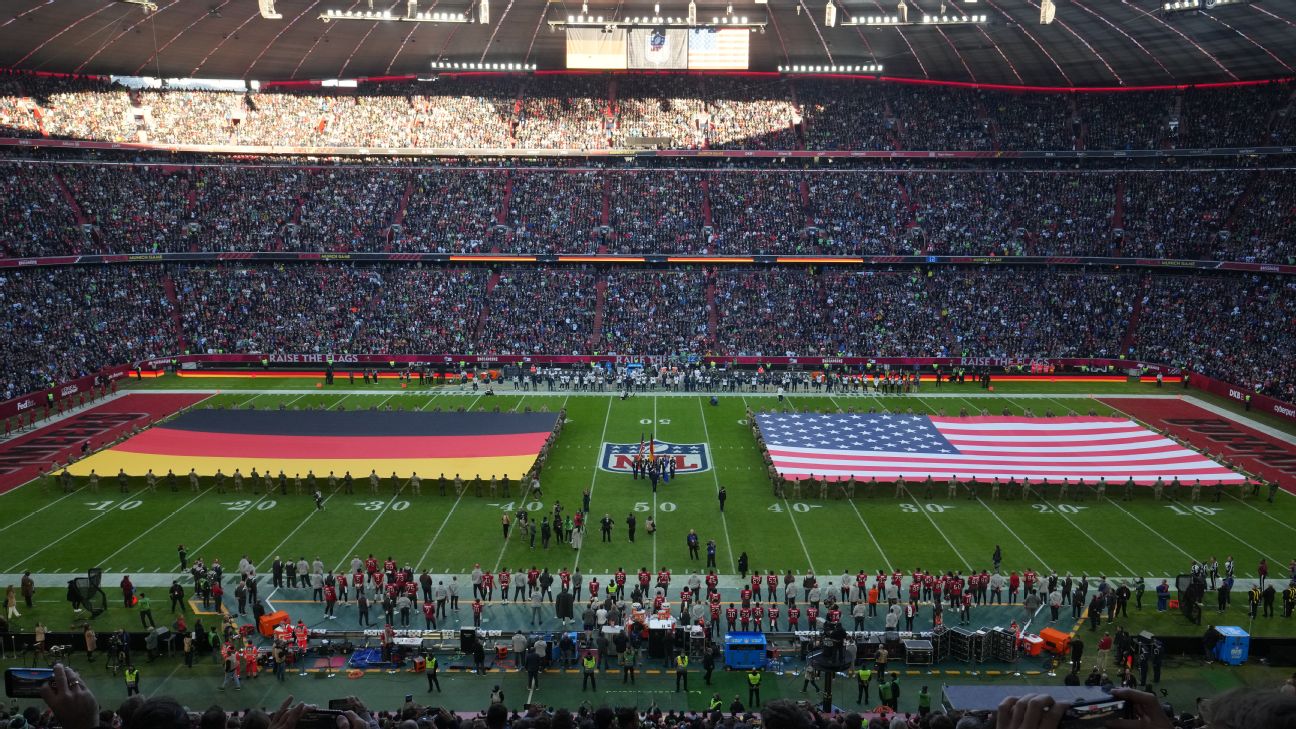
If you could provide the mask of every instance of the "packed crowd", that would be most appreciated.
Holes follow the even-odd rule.
[[[506,175],[497,170],[438,171],[424,170],[414,175],[412,193],[405,211],[401,232],[396,238],[393,249],[404,252],[487,252],[500,243],[502,232],[496,229],[500,224],[496,213],[502,203],[506,187]]]
[[[596,277],[593,273],[581,270],[521,268],[505,271],[488,297],[490,313],[484,324],[479,346],[482,351],[493,354],[529,354],[540,351],[562,354],[580,354],[588,351],[593,328]]]
[[[21,257],[62,253],[76,253],[82,250],[84,238],[78,226],[71,207],[64,200],[53,172],[50,167],[17,164],[0,167],[0,248],[6,256]]]
[[[1284,263],[1296,262],[1296,190],[1291,170],[1280,168],[1134,171],[986,170],[835,171],[520,169],[460,168],[452,169],[328,168],[252,165],[9,164],[0,165],[2,253],[9,257],[82,252],[141,253],[197,251],[441,252],[594,253],[680,253],[866,255],[1123,256]]]
[[[717,278],[716,302],[719,313],[716,350],[748,356],[1117,356],[1133,307],[1134,275],[1031,274],[1020,271],[938,269],[930,272],[892,273],[830,270],[814,275],[797,270],[753,271],[721,270]]]
[[[748,79],[724,79],[699,76],[630,76],[618,78],[616,90],[617,125],[614,146],[628,146],[631,137],[669,138],[671,147],[685,148],[756,149],[794,149],[799,146],[794,129],[800,118],[782,82],[755,82]]]
[[[609,225],[611,229],[607,242],[609,252],[626,253],[653,251],[667,253],[695,253],[707,250],[704,232],[703,197],[703,173],[672,170],[668,171],[644,171],[609,175]]]
[[[705,349],[709,328],[707,293],[709,274],[694,269],[669,271],[615,270],[608,273],[600,336],[594,351],[614,353],[651,352],[665,354],[699,352]]]
[[[568,354],[579,352],[729,354],[759,356],[877,356],[1130,357],[1188,367],[1262,393],[1296,401],[1296,283],[1279,276],[1180,276],[1038,268],[951,268],[895,270],[686,268],[593,270],[556,268],[489,270],[406,266],[357,267],[335,263],[281,266],[138,266],[11,270],[0,279],[0,305],[9,313],[0,329],[0,346],[12,353],[2,390],[9,397],[112,365],[178,352],[334,352]]]
[[[1179,277],[1153,276],[1146,292],[1137,335],[1137,349],[1140,357],[1192,368],[1243,387],[1291,402],[1296,400],[1296,282],[1262,276],[1193,280],[1189,286]]]
[[[519,172],[513,175],[508,207],[507,222],[510,228],[509,238],[504,245],[505,249],[533,252],[566,252],[595,253],[603,236],[600,231],[603,224],[604,177],[592,171],[548,172]]]
[[[0,351],[4,352],[5,371],[0,376],[0,394],[7,399],[98,371],[108,366],[168,353],[175,346],[172,305],[168,302],[156,269],[129,267],[8,269],[0,274]]]
[[[596,149],[623,145],[632,137],[666,137],[672,147],[754,149],[937,149],[941,150],[1134,149],[1229,147],[1292,143],[1292,85],[1285,82],[1235,88],[1069,94],[1063,93],[992,91],[948,86],[824,79],[760,80],[744,77],[626,74],[615,79],[583,75],[440,77],[434,81],[364,84],[355,89],[298,91],[270,88],[244,93],[176,89],[132,91],[89,79],[53,79],[11,74],[0,78],[0,122],[6,134],[126,142],[310,146]]]

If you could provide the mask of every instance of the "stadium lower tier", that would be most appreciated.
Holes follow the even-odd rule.
[[[617,269],[538,267],[495,270],[320,263],[283,266],[184,266],[153,264],[9,270],[0,275],[0,298],[9,313],[0,329],[0,349],[6,352],[1,394],[7,399],[113,365],[189,352],[565,355],[587,353],[778,356],[1126,357],[1192,369],[1279,399],[1296,401],[1296,281],[1276,275],[1153,275],[1114,270],[1055,270],[1034,267],[922,268],[895,270],[691,268]]]

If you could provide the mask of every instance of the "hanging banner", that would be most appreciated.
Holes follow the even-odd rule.
[[[572,69],[625,69],[627,61],[626,52],[626,32],[620,29],[610,30],[599,28],[570,28],[566,30],[567,53],[567,68]]]
[[[688,68],[688,30],[682,29],[652,28],[654,29],[633,29],[629,31],[627,50],[627,66],[631,69],[669,69],[682,70]]]

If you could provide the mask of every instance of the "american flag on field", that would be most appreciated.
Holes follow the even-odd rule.
[[[1132,476],[1138,484],[1151,484],[1161,477],[1167,485],[1176,477],[1183,483],[1242,482],[1245,478],[1198,453],[1126,419],[1094,417],[1031,418],[1023,417],[975,417],[959,418],[890,414],[772,414],[757,415],[758,426],[777,471],[788,479],[818,478],[891,480],[901,475],[907,480],[965,480],[1022,479],[1060,481],[1064,479],[1123,483]]]
[[[689,69],[731,69],[746,70],[749,65],[749,51],[750,31],[746,28],[723,28],[714,30],[706,29],[694,29],[689,33],[688,64]]]

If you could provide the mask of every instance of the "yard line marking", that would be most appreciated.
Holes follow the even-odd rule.
[[[1126,563],[1109,550],[1099,541],[1073,521],[1067,513],[1055,507],[1045,499],[1041,498],[1041,502],[1046,504],[1056,513],[1060,515],[1069,523],[1080,532],[1101,550],[1113,559],[1125,570],[1126,574],[1130,574],[1135,575],[1140,573],[1133,569]]]
[[[0,533],[30,518],[35,516],[41,512],[58,504],[64,500],[77,494],[80,491],[75,489],[74,490],[40,508],[33,511],[13,522],[0,528]],[[36,479],[32,479],[33,482],[40,478],[39,475]]]
[[[183,663],[178,663],[169,674],[160,682],[158,682],[148,696],[151,698],[173,677]],[[196,644],[195,647],[195,652],[196,650]]]
[[[349,549],[345,551],[334,570],[336,572],[340,570],[345,564],[348,555],[353,554],[367,536],[387,512],[409,483],[408,478],[397,490],[381,511],[380,510],[369,526]]]
[[[1052,568],[1022,539],[1017,534],[996,512],[978,496],[976,500],[1001,524],[1001,526],[1009,533],[1046,569],[1052,571]]]
[[[1116,507],[1128,516],[1136,521],[1163,541],[1170,545],[1186,557],[1191,560],[1195,559],[1192,554],[1188,553],[1176,544],[1165,537],[1159,532],[1125,509],[1115,500],[1105,496],[1104,499]]]
[[[1073,409],[1060,400],[1051,397],[1046,400],[1058,405],[1066,411],[1064,415],[1080,415],[1079,411]]]
[[[57,539],[43,546],[39,549],[16,563],[4,571],[8,573],[14,573],[19,566],[63,541],[72,535],[111,513],[111,510],[107,510],[92,518],[80,526],[67,532]]]
[[[211,543],[221,534],[240,520],[247,514],[253,511],[270,493],[261,496],[250,505],[248,509],[238,514],[235,518],[231,520],[211,537],[196,548],[191,552],[196,556],[201,556],[201,550]]]
[[[435,400],[443,394],[439,392],[426,399],[428,400],[417,410],[421,411],[425,410]]]
[[[1296,527],[1289,523],[1278,519],[1263,510],[1257,508],[1246,502],[1246,501],[1226,492],[1224,493],[1232,499],[1252,510],[1263,515],[1267,518],[1291,530],[1296,531]]]
[[[893,564],[885,552],[876,538],[873,532],[852,500],[848,499],[848,501],[855,512],[859,520],[864,527],[869,537],[877,549],[887,567],[888,571],[893,571]]]
[[[610,417],[613,399],[608,397],[608,404],[601,436],[599,440],[599,449],[601,453],[602,444],[605,440]],[[591,501],[596,484],[598,472],[599,472],[598,463],[596,462],[591,479],[590,491]],[[577,552],[574,563],[574,568],[579,566],[580,559],[583,548],[584,539],[583,537],[581,547]]]
[[[922,513],[955,553],[969,571],[972,571],[972,565],[956,547],[941,528],[936,523],[926,508],[919,508],[918,511]],[[907,485],[904,488],[906,493],[913,504],[920,505],[919,499],[915,498]]]
[[[424,561],[460,503],[466,490],[465,488],[460,494],[445,517],[442,523],[425,549],[419,560],[416,563],[416,568],[421,569]],[[521,483],[519,483],[519,491],[523,488]]]
[[[271,555],[277,554],[286,543],[317,513],[319,513],[320,509],[314,509],[305,518],[300,520],[297,524],[274,549],[270,550],[266,557],[255,565],[259,571],[265,563],[271,559]],[[340,491],[340,487],[333,491],[325,498],[323,503],[326,505],[330,499]]]
[[[209,492],[215,487],[209,487],[176,509],[169,515],[153,523],[150,528],[155,528],[171,518]],[[106,557],[102,558],[99,562],[107,562],[127,548],[134,544],[150,532],[150,530],[141,530],[139,534],[133,539]]]
[[[802,547],[811,571],[816,571],[814,564],[795,518],[791,505],[785,496],[783,500],[785,509],[788,514],[789,518],[792,522],[795,532]]]
[[[720,514],[726,542],[726,546],[729,556],[729,560],[731,564],[731,572],[736,573],[737,571],[725,513],[722,511]],[[701,399],[697,399],[697,403],[702,417],[702,422],[704,430],[704,436],[708,444],[710,444],[709,429],[707,424],[705,410],[702,405]],[[715,454],[710,455],[713,460],[711,469],[716,488],[717,498],[721,486],[718,476],[718,464],[714,462]],[[744,410],[746,410],[745,398],[744,400]]]
[[[523,401],[526,399],[527,395],[523,394],[518,400],[518,401],[515,405],[511,410],[511,412],[519,412]]]
[[[348,398],[352,396],[351,394],[344,395],[331,405],[329,409],[340,409],[340,405]]]
[[[1261,555],[1265,557],[1280,568],[1284,564],[1280,558],[1276,558],[1251,544],[1237,535],[1221,526],[1208,519],[1193,509],[1189,508],[1187,510],[1200,520],[1205,522],[1228,535],[1237,541]]]
[[[653,399],[653,421],[652,426],[653,430],[649,435],[655,442],[655,428],[658,427],[657,410],[658,401],[655,393]],[[654,574],[657,572],[657,541],[655,534],[651,535],[653,545],[652,570]],[[652,522],[657,523],[657,495],[655,487],[653,490],[652,511]]]

